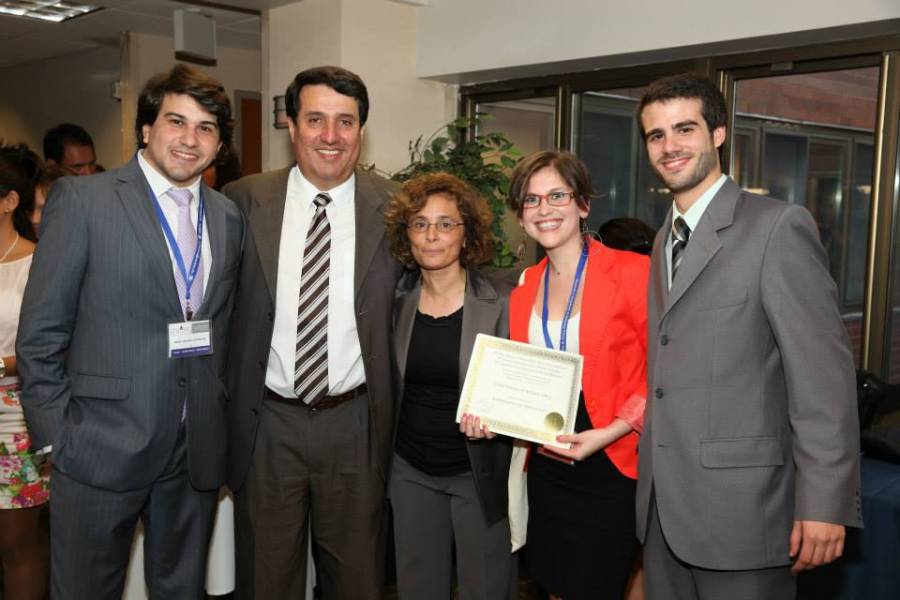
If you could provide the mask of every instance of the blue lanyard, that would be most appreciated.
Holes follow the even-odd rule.
[[[586,265],[588,254],[588,244],[585,243],[582,250],[573,282],[566,309],[563,317],[560,332],[560,351],[566,351],[567,330],[568,324],[577,294],[581,279]],[[548,259],[548,264],[545,269],[544,278],[544,287],[542,317],[542,325],[545,344],[547,348],[553,349],[553,344],[549,333],[548,324],[548,317],[549,313],[548,306],[549,276],[550,267]]]
[[[188,320],[192,318],[191,302],[191,288],[199,269],[201,258],[203,228],[202,228],[205,211],[205,203],[201,185],[199,196],[197,227],[197,244],[191,262],[189,271],[186,267],[179,246],[155,193],[150,190],[157,216],[173,254],[181,276],[185,284],[185,304]]]

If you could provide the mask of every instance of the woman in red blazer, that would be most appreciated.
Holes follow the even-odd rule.
[[[565,152],[539,152],[521,161],[512,174],[509,203],[527,234],[542,245],[547,257],[525,271],[510,298],[510,337],[514,340],[581,354],[584,358],[582,393],[574,434],[558,436],[558,441],[572,444],[569,450],[541,448],[531,454],[528,470],[529,521],[525,557],[528,572],[552,597],[566,600],[622,598],[636,550],[634,508],[638,432],[641,428],[646,391],[646,294],[649,266],[648,257],[610,248],[584,234],[583,225],[588,214],[591,188],[587,167],[573,155]]]

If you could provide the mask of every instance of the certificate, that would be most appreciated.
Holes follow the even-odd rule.
[[[456,421],[460,421],[464,413],[476,415],[494,432],[538,443],[567,448],[570,444],[562,444],[556,441],[556,435],[573,433],[581,388],[582,356],[481,334],[477,334],[458,407]]]

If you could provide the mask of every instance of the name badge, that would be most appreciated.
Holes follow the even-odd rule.
[[[211,333],[211,320],[197,320],[172,323],[168,324],[169,358],[183,358],[187,357],[209,355],[213,353]]]

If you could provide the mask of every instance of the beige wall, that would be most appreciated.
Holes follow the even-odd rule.
[[[142,86],[151,77],[172,67],[175,63],[173,38],[153,35],[130,33],[126,38],[123,54],[122,76],[123,84],[123,112],[122,116],[123,148],[122,161],[129,159],[136,147],[134,127],[136,100]],[[218,46],[217,51],[217,65],[213,67],[198,66],[198,68],[218,79],[224,86],[230,98],[234,101],[234,90],[258,91],[261,87],[261,51]],[[262,110],[266,110],[265,103]]]
[[[0,137],[7,143],[24,142],[42,157],[42,138],[48,129],[62,122],[71,122],[83,126],[93,138],[99,163],[109,168],[117,166],[121,155],[121,119],[119,102],[112,97],[112,83],[119,79],[119,48],[101,47],[1,69],[0,79],[3,83],[3,92],[0,96]]]
[[[357,72],[367,84],[371,107],[361,162],[374,163],[380,169],[393,172],[406,165],[408,142],[422,134],[428,135],[455,116],[456,87],[418,79],[415,73],[417,11],[415,7],[384,0],[305,0],[267,11],[263,19],[263,50],[268,80],[263,93],[267,113],[264,134],[264,168],[277,168],[293,162],[287,131],[272,129],[271,102],[272,96],[282,94],[296,73],[306,68],[326,64],[336,64]]]
[[[659,0],[635,0],[628,2],[585,0],[431,0],[419,10],[417,74],[422,77],[451,77],[456,74],[563,61],[637,53],[841,26],[900,18],[900,3],[896,0],[756,0],[752,2],[723,2],[719,0],[692,0],[688,2],[663,2]],[[493,76],[504,77],[501,71]]]

